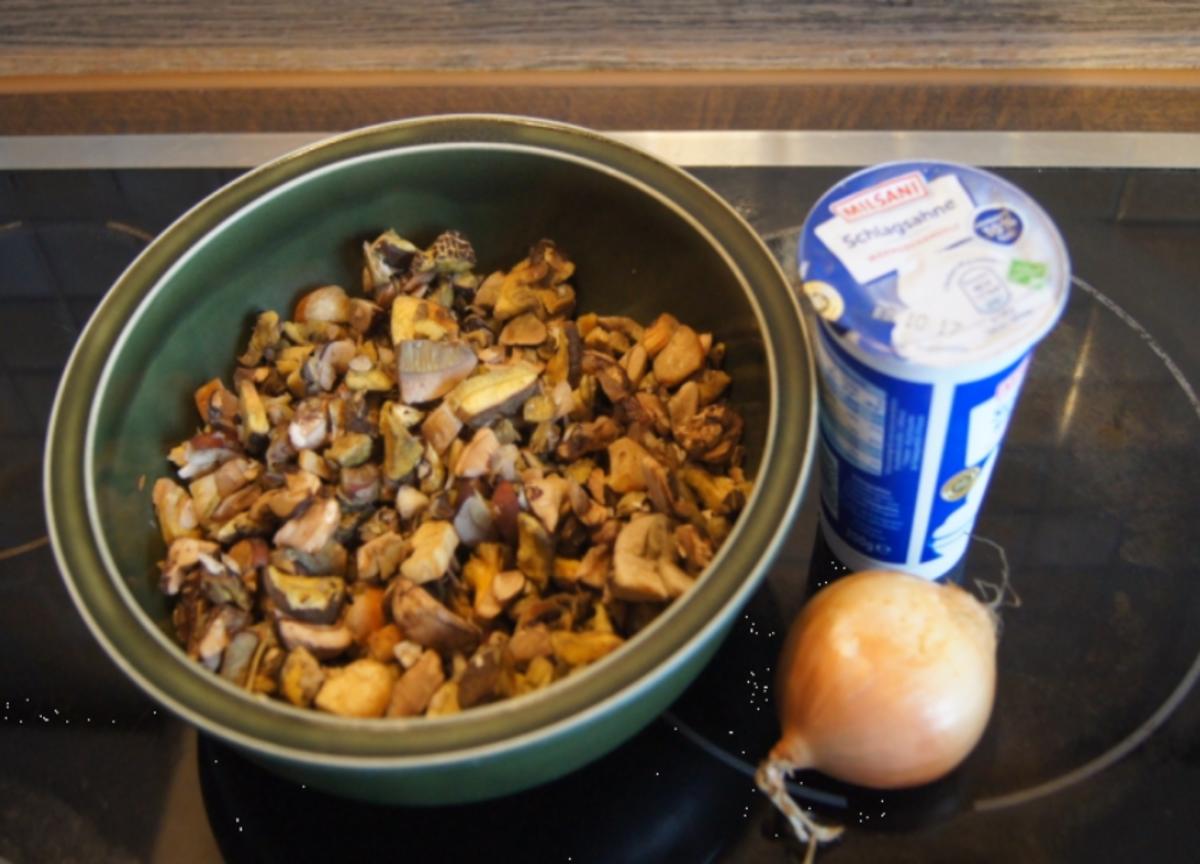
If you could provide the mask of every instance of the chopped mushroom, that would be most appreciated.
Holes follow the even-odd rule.
[[[706,352],[697,333],[686,325],[679,325],[671,335],[667,343],[654,358],[653,369],[657,381],[667,387],[673,387],[701,369],[704,363]]]
[[[445,682],[441,659],[435,650],[425,650],[418,659],[400,678],[394,685],[386,714],[390,717],[409,717],[423,714],[428,707],[433,695]]]
[[[409,541],[397,533],[388,532],[361,545],[356,551],[356,572],[358,579],[379,582],[387,582],[397,571],[401,562],[408,552],[410,547]]]
[[[518,540],[516,559],[518,569],[531,581],[540,587],[546,587],[553,571],[554,557],[554,542],[549,533],[538,519],[527,513],[520,513],[517,518]]]
[[[492,429],[487,426],[478,430],[467,446],[463,448],[456,461],[453,469],[456,476],[463,478],[473,478],[485,476],[489,473],[490,462],[497,453],[500,447],[500,443]]]
[[[396,583],[393,593],[391,606],[392,618],[411,641],[440,652],[471,651],[478,643],[481,635],[478,627],[451,611],[421,587],[401,577]]]
[[[273,600],[279,611],[296,620],[319,624],[330,624],[337,620],[346,596],[345,581],[339,577],[295,575],[286,573],[272,566],[268,566],[264,583],[269,597]]]
[[[288,652],[280,672],[280,681],[282,694],[289,702],[299,707],[309,707],[324,682],[325,672],[316,657],[304,647],[297,647]]]
[[[462,422],[475,426],[483,425],[498,417],[516,412],[536,388],[539,375],[538,368],[527,363],[518,362],[511,365],[495,367],[463,381],[447,394],[446,399]]]
[[[188,571],[201,564],[201,556],[210,556],[218,554],[220,550],[219,544],[194,537],[182,536],[170,542],[167,559],[161,566],[160,588],[167,594],[173,596],[178,594]]]
[[[467,343],[443,342],[426,339],[401,340],[397,349],[398,372],[401,399],[409,404],[424,403],[443,396],[451,390],[474,370],[478,362],[475,352]]]
[[[606,656],[647,625],[708,567],[747,498],[741,418],[722,400],[731,378],[720,369],[727,347],[666,313],[646,327],[626,316],[575,313],[574,266],[551,241],[539,241],[518,264],[482,279],[471,244],[455,231],[442,232],[424,249],[389,230],[364,246],[363,298],[326,284],[301,294],[288,321],[271,309],[259,313],[229,384],[211,378],[192,394],[202,427],[168,453],[177,478],[157,481],[151,497],[167,548],[158,576],[176,634],[189,655],[248,692],[347,717],[441,716],[545,687]]]
[[[507,323],[499,335],[499,344],[509,346],[537,346],[545,342],[548,336],[548,331],[545,323],[533,314],[526,313],[514,318]]]
[[[152,496],[157,518],[164,542],[170,544],[178,538],[200,536],[199,523],[191,498],[185,490],[169,478],[159,478],[154,484]]]
[[[404,578],[419,585],[439,579],[444,575],[459,544],[459,539],[452,524],[444,521],[430,521],[421,525],[411,539],[412,552],[399,568]]]
[[[577,667],[589,664],[607,655],[623,644],[624,640],[616,634],[592,631],[586,632],[556,631],[550,633],[549,637],[554,655],[562,662],[571,667]]]
[[[295,308],[295,320],[302,323],[313,322],[346,323],[350,317],[350,300],[344,289],[336,285],[328,285],[313,290],[301,298]]]
[[[316,707],[324,711],[341,716],[364,718],[383,716],[389,705],[396,676],[388,665],[369,658],[363,658],[353,661],[344,667],[329,670],[314,700]]]
[[[668,600],[682,592],[691,580],[673,564],[674,546],[668,517],[662,514],[637,515],[621,531],[615,543],[612,588],[614,596],[624,600],[648,602]]]
[[[352,632],[344,625],[334,624],[326,625],[308,623],[284,618],[277,622],[278,633],[282,643],[289,649],[303,648],[315,657],[324,660],[336,657],[350,648],[354,641]]]
[[[275,534],[274,541],[276,545],[290,547],[311,554],[317,554],[333,536],[340,519],[340,508],[335,498],[325,498],[314,501],[306,510],[283,525]]]
[[[539,479],[524,483],[526,497],[531,511],[541,520],[547,531],[552,533],[556,530],[563,502],[566,497],[569,485],[566,479],[558,475],[552,475]]]

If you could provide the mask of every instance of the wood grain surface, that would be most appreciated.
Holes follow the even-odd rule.
[[[335,130],[400,117],[455,111],[499,111],[550,117],[608,129],[774,128],[779,129],[1006,129],[1200,131],[1200,2],[1177,0],[963,0],[846,0],[842,2],[772,2],[768,0],[505,0],[434,0],[421,4],[379,0],[207,0],[0,0],[0,134]]]
[[[871,73],[722,74],[718,73],[447,73],[440,75],[361,76],[353,73],[315,76],[177,76],[165,79],[137,77],[90,81],[83,89],[61,89],[31,84],[27,90],[0,91],[0,134],[67,134],[266,131],[334,131],[405,117],[448,112],[502,112],[547,117],[604,129],[913,129],[936,130],[1200,131],[1200,73],[1056,73],[1012,71],[1002,74],[960,70],[881,76]]]
[[[419,4],[384,0],[107,0],[0,0],[0,75],[73,75],[93,73],[306,70],[751,70],[960,67],[977,68],[1200,68],[1200,4],[1187,0],[844,0],[840,2],[781,2],[777,0],[432,0]]]

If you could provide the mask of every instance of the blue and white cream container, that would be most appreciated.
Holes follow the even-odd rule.
[[[882,164],[851,175],[826,193],[809,214],[800,242],[799,265],[805,292],[821,317],[817,340],[820,386],[820,466],[823,533],[834,554],[853,570],[884,567],[934,579],[944,576],[962,559],[1033,351],[1061,315],[1069,293],[1070,264],[1062,238],[1047,214],[1024,191],[983,170],[950,163],[922,161]]]

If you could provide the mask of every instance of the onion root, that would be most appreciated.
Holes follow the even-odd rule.
[[[781,758],[773,756],[761,761],[755,775],[755,782],[761,792],[769,798],[788,820],[798,839],[808,844],[803,864],[812,864],[818,843],[829,842],[838,838],[843,832],[843,827],[822,825],[803,812],[787,791],[786,777],[798,767]]]

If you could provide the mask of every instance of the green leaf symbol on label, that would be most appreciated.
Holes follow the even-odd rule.
[[[1040,287],[1047,277],[1047,267],[1044,263],[1015,259],[1011,263],[1007,278],[1010,282],[1035,288]]]

